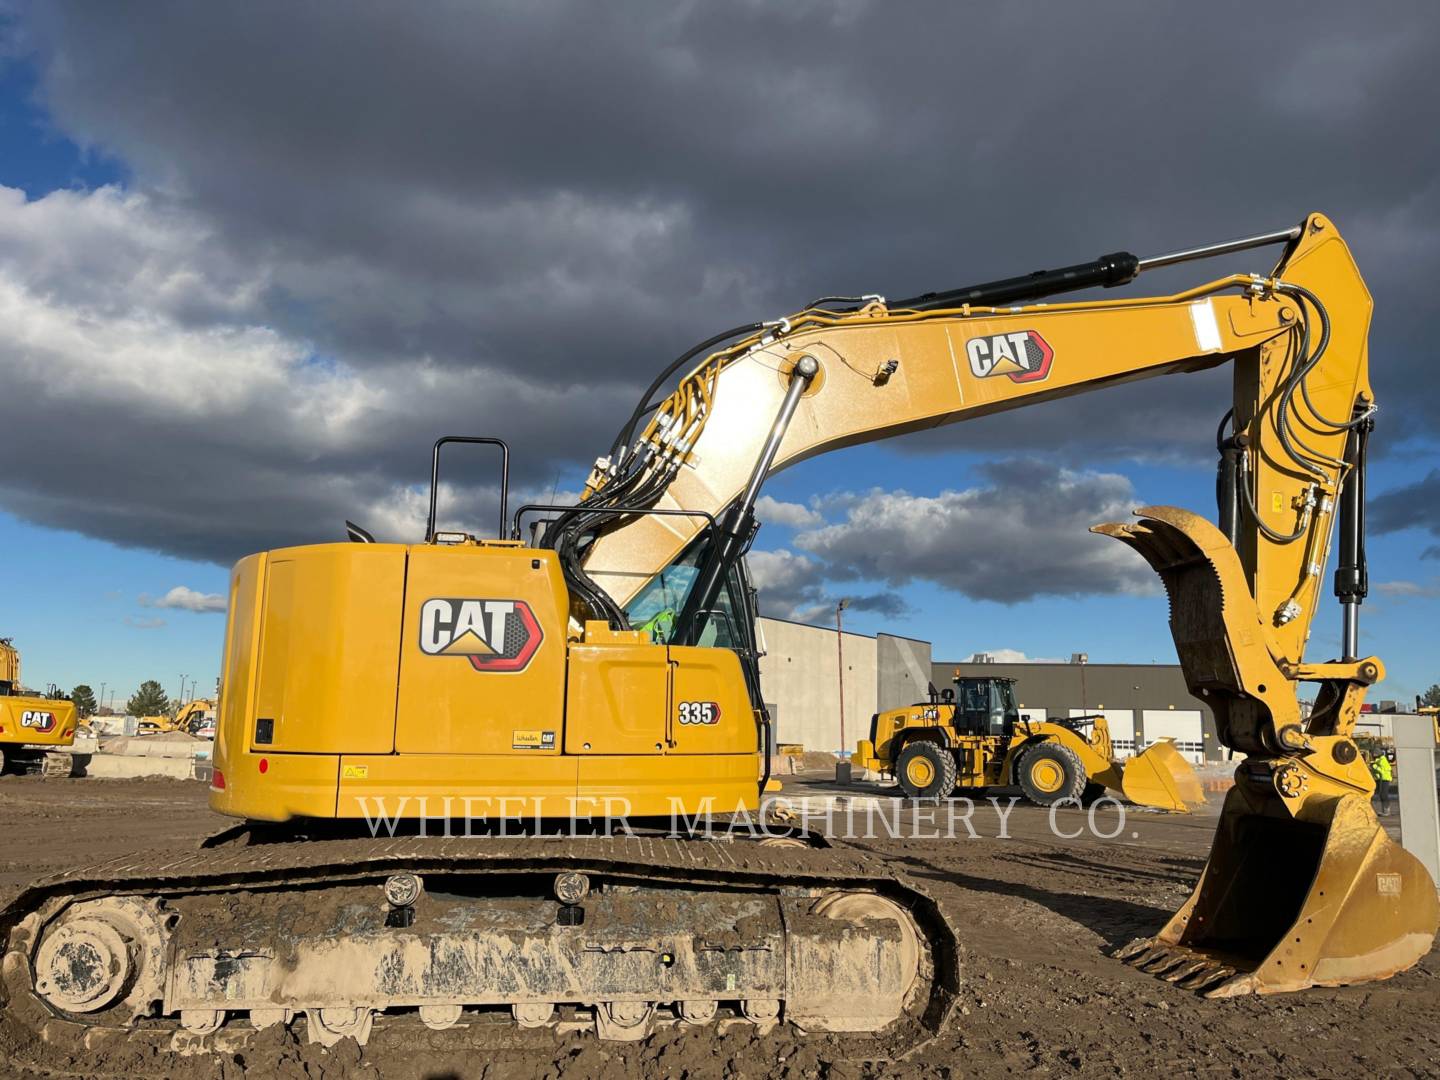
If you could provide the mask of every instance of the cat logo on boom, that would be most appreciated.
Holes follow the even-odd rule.
[[[459,598],[431,598],[421,606],[419,634],[421,651],[430,656],[464,657],[477,672],[513,673],[523,670],[533,658],[543,639],[543,632],[529,604],[520,600]]]
[[[972,338],[966,342],[966,352],[972,373],[978,378],[1005,375],[1014,383],[1040,382],[1048,376],[1054,354],[1052,347],[1035,331],[1029,330]]]

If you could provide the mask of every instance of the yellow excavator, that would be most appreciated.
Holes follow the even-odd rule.
[[[1096,529],[1132,546],[1157,569],[1171,597],[1171,627],[1189,688],[1213,709],[1221,742],[1245,754],[1197,890],[1135,960],[1171,980],[1218,996],[1382,979],[1411,965],[1431,947],[1437,924],[1436,888],[1419,862],[1388,839],[1368,805],[1373,782],[1350,737],[1366,689],[1383,675],[1379,659],[1358,655],[1358,606],[1364,595],[1362,520],[1366,439],[1375,405],[1367,373],[1368,292],[1335,225],[1318,213],[1285,230],[1147,259],[1120,252],[1076,266],[910,298],[824,297],[788,318],[716,334],[663,369],[624,424],[575,505],[505,508],[509,452],[497,438],[441,438],[431,459],[431,510],[422,544],[380,543],[352,524],[349,540],[252,554],[232,572],[210,806],[245,823],[184,859],[135,858],[33,885],[8,905],[5,1018],[73,1051],[123,1037],[199,1049],[302,1016],[310,1039],[368,1038],[375,1023],[445,1028],[500,1009],[522,1026],[590,1022],[602,1038],[638,1039],[660,1024],[746,1023],[912,1043],[947,1017],[959,978],[956,929],[894,865],[805,834],[755,836],[768,777],[769,720],[758,690],[753,597],[743,570],[762,482],[776,470],[825,451],[1137,380],[1231,365],[1235,389],[1221,425],[1218,522],[1165,506]],[[440,449],[454,441],[495,445],[502,451],[500,540],[435,529]],[[1171,295],[1056,301],[1057,294],[1123,285],[1153,268],[1278,246],[1273,269],[1225,275]],[[1304,658],[1337,516],[1343,655],[1320,663]],[[1314,711],[1302,718],[1296,692],[1302,681],[1319,685]],[[453,832],[481,817],[492,835],[482,842]],[[580,818],[600,835],[548,835]]]
[[[0,773],[39,773],[47,777],[68,777],[74,774],[73,756],[62,749],[73,745],[76,726],[76,709],[73,702],[58,696],[52,687],[48,694],[40,695],[24,688],[20,678],[20,655],[11,638],[0,638]]]
[[[1111,789],[1135,804],[1182,813],[1205,802],[1204,792],[1196,773],[1169,741],[1158,741],[1122,763],[1114,758],[1107,720],[1101,715],[1041,721],[1022,717],[1015,698],[1014,679],[1005,677],[966,677],[956,674],[955,689],[926,702],[874,714],[869,739],[859,741],[853,763],[862,768],[893,775],[907,798],[946,799],[956,790],[1019,786],[1029,801],[1046,807],[1066,802],[1087,805]]]
[[[208,718],[212,718],[215,712],[215,702],[208,699],[196,699],[178,706],[173,715],[153,715],[140,718],[141,734],[177,732],[192,734]]]

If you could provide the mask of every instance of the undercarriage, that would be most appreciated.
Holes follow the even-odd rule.
[[[955,935],[923,890],[860,854],[815,847],[794,838],[712,840],[633,837],[411,838],[228,844],[157,864],[133,856],[66,874],[29,888],[5,911],[4,1021],[78,1053],[120,1039],[179,1053],[232,1048],[255,1032],[283,1023],[326,1046],[348,1036],[364,1045],[377,1024],[420,1024],[433,1030],[505,1020],[520,1027],[591,1028],[602,1039],[633,1040],[667,1024],[788,1025],[803,1033],[835,1033],[872,1042],[876,1032],[911,1029],[902,1042],[913,1049],[939,1028],[959,983]]]

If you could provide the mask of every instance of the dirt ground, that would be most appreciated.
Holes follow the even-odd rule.
[[[961,1005],[939,1036],[904,1059],[882,1053],[870,1060],[843,1057],[829,1038],[673,1027],[637,1044],[600,1043],[592,1036],[484,1025],[439,1032],[381,1019],[364,1051],[347,1041],[328,1052],[272,1028],[242,1053],[113,1063],[133,1077],[300,1077],[453,1080],[516,1078],[803,1077],[1186,1076],[1243,1077],[1440,1076],[1440,960],[1433,951],[1420,965],[1388,982],[1262,998],[1208,1001],[1109,958],[1110,950],[1157,928],[1184,897],[1205,859],[1215,813],[1182,817],[1132,811],[1114,839],[1054,837],[1047,812],[1021,805],[1010,812],[1004,832],[993,808],[981,807],[971,818],[979,839],[959,825],[955,838],[916,838],[938,829],[927,813],[898,819],[901,835],[854,841],[910,872],[933,892],[956,927],[964,947]],[[208,813],[203,785],[184,781],[51,780],[8,778],[0,782],[0,901],[47,873],[133,850],[187,850],[229,822]],[[834,801],[843,791],[812,777],[787,779],[787,791],[806,798],[806,812],[857,813],[856,802]],[[88,1076],[77,1063],[50,1062],[39,1072],[0,1058],[3,1076]],[[1084,814],[1070,811],[1055,818],[1068,833],[1084,828]],[[1097,818],[1103,832],[1120,825],[1111,810]]]

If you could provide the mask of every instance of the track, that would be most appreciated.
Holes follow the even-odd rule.
[[[245,999],[263,975],[234,973],[240,963],[268,964],[272,974],[300,969],[328,946],[346,973],[343,983],[357,995],[368,972],[392,969],[404,950],[393,942],[454,940],[459,921],[479,909],[471,896],[429,914],[430,895],[496,881],[509,891],[486,907],[493,922],[510,910],[518,921],[485,938],[502,942],[490,966],[467,953],[483,989],[504,981],[515,968],[511,941],[541,913],[552,942],[583,933],[586,949],[574,949],[588,972],[602,971],[617,979],[653,970],[653,1001],[622,1000],[611,990],[539,1007],[513,992],[507,1009],[523,1026],[596,1027],[603,1038],[633,1039],[678,1022],[750,1023],[761,1032],[806,1013],[797,967],[808,927],[870,950],[857,961],[861,980],[895,951],[887,940],[860,940],[875,921],[833,923],[806,917],[820,895],[876,895],[906,911],[921,935],[918,973],[900,1016],[879,1034],[829,1035],[857,1058],[875,1060],[912,1054],[942,1028],[958,990],[959,952],[954,933],[925,889],[859,851],[733,841],[638,837],[342,839],[229,845],[172,856],[125,856],[57,875],[25,889],[0,914],[0,932],[5,933],[3,1043],[34,1069],[52,1069],[58,1058],[85,1075],[134,1075],[136,1055],[152,1063],[178,1054],[239,1053],[296,1014],[311,1039],[329,1044],[345,1034],[368,1039],[371,1024],[450,1027],[463,1011],[444,996],[411,996],[400,1013],[356,1009],[354,1024],[343,1008],[294,1008],[304,1001]],[[139,963],[115,999],[88,1011],[60,1009],[44,972],[69,971],[42,947],[46,933],[63,924],[109,897],[124,897],[140,922],[157,928],[152,954],[173,968]],[[591,921],[577,932],[554,928],[557,904],[533,899],[536,887],[563,874],[583,874],[599,888],[581,903]],[[689,1001],[674,986],[699,984],[707,958],[718,956],[763,989],[728,1000]],[[376,927],[377,887],[396,874],[419,874],[427,888],[403,927]],[[332,951],[343,919],[369,921],[369,942],[392,943],[380,962]],[[506,998],[491,1000],[451,981],[450,996],[466,1003],[465,1026],[494,1023]],[[809,998],[845,979],[822,937],[805,946],[825,953]],[[253,937],[269,911],[279,913],[267,933],[295,940],[276,948]],[[823,1026],[836,1005],[824,998],[797,1027]],[[425,992],[454,972],[431,965],[422,972]],[[797,996],[780,1001],[755,997],[782,982]],[[574,974],[574,961],[549,983],[532,988],[531,998]],[[664,949],[635,944],[636,934],[663,935]],[[391,974],[377,990],[416,986]],[[179,957],[208,956],[203,980],[193,975],[199,961]],[[668,913],[673,934],[638,928],[664,924]],[[191,972],[188,985],[168,970]],[[47,994],[36,993],[35,969]],[[781,976],[763,967],[780,962]]]

